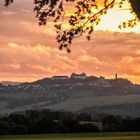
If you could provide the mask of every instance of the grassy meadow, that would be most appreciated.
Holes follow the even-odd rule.
[[[100,106],[113,105],[117,105],[130,103],[134,102],[132,103],[138,103],[140,100],[140,95],[123,95],[119,96],[113,95],[109,95],[111,96],[101,96],[93,97],[95,96],[91,97],[83,97],[65,100],[65,101],[52,105],[48,105],[50,106],[46,107],[52,110],[54,109],[55,110],[64,110],[77,111],[81,110],[85,108],[92,107]]]
[[[140,132],[112,132],[108,133],[109,132],[105,133],[80,133],[64,134],[50,134],[34,135],[21,135],[5,136],[0,136],[0,140],[26,140],[24,139],[29,140],[140,140]]]

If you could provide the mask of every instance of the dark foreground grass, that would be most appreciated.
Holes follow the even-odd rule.
[[[54,140],[52,139],[57,140],[71,140],[69,139],[76,140],[140,140],[140,132],[101,132],[103,133],[100,132],[96,133],[76,133],[60,134],[41,134],[37,135],[39,134],[27,135],[12,135],[4,136],[0,136],[0,140],[26,140],[24,139],[29,140]]]

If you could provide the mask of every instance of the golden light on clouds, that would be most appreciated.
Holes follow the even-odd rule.
[[[4,80],[23,81],[31,81],[42,78],[47,77],[54,75],[69,75],[73,72],[84,72],[90,75],[95,75],[99,76],[102,75],[108,78],[114,78],[114,74],[117,73],[119,77],[127,78],[135,82],[140,83],[140,28],[140,24],[133,28],[120,30],[117,26],[122,22],[131,19],[133,15],[130,14],[129,8],[129,4],[127,4],[121,9],[118,8],[117,3],[114,9],[109,10],[107,15],[102,16],[101,21],[99,25],[95,27],[96,31],[94,32],[90,41],[89,42],[83,37],[75,39],[71,47],[72,52],[68,55],[65,50],[61,51],[57,48],[57,44],[55,38],[55,31],[51,22],[45,27],[39,27],[38,22],[34,17],[32,10],[33,6],[31,1],[27,0],[21,0],[19,1],[15,1],[14,5],[10,6],[9,8],[5,8],[2,6],[2,2],[0,2],[0,19],[1,17],[0,26],[0,81]],[[73,10],[69,4],[67,9]],[[26,7],[25,1],[30,3]]]
[[[138,23],[135,27],[131,28],[129,28],[119,29],[118,26],[124,22],[128,22],[126,21],[130,20],[134,18],[134,16],[131,12],[130,7],[131,9],[131,4],[127,1],[126,0],[122,6],[122,8],[119,8],[119,4],[120,0],[116,0],[115,5],[113,8],[114,9],[109,9],[107,13],[107,14],[101,16],[101,19],[98,25],[96,27],[96,25],[94,26],[95,30],[96,31],[101,30],[105,31],[109,31],[126,32],[131,32],[140,33],[140,23]],[[101,8],[102,10],[103,6],[104,0],[97,0],[98,2],[99,10],[95,9],[96,8],[93,8],[93,12],[95,13],[99,11]],[[74,11],[75,13],[75,10],[73,6],[71,6],[71,8],[68,6],[69,7],[67,12],[66,13],[66,18],[67,20]],[[67,28],[69,29],[70,27],[67,21],[64,25],[65,29]],[[89,17],[89,14],[85,14],[85,16]],[[92,23],[87,23],[90,24]],[[113,0],[109,0],[111,1]],[[86,22],[86,19],[85,20]]]
[[[133,32],[140,33],[140,23],[134,27],[132,28],[125,28],[120,30],[118,27],[122,22],[128,22],[126,21],[130,20],[134,18],[134,16],[131,12],[130,9],[131,7],[130,2],[129,4],[126,0],[125,2],[122,7],[123,8],[119,8],[119,6],[118,2],[119,2],[121,1],[119,0],[118,1],[117,0],[113,9],[108,10],[107,14],[102,16],[101,19],[100,25],[96,26],[95,30],[106,30],[110,31],[125,32]],[[99,0],[101,3],[101,8],[103,4],[103,0]]]

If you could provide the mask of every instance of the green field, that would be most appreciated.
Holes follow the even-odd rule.
[[[81,110],[85,108],[92,107],[100,106],[113,105],[117,105],[130,103],[134,102],[132,103],[139,103],[140,99],[140,95],[123,95],[119,96],[113,95],[111,96],[102,96],[85,97],[75,98],[71,98],[62,102],[60,102],[56,104],[47,106],[47,108],[53,110],[53,109],[56,110],[64,110],[77,111]]]
[[[22,135],[6,136],[0,136],[0,140],[140,140],[140,132],[114,132],[112,133],[83,133],[67,134],[51,134],[35,135]]]

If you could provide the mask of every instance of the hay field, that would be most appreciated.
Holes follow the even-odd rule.
[[[140,132],[109,132],[103,133],[99,132],[101,133],[80,133],[64,134],[48,134],[32,135],[22,135],[6,136],[0,136],[0,140],[140,140]]]

